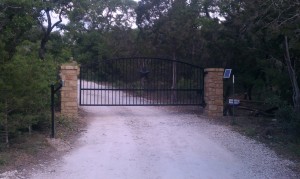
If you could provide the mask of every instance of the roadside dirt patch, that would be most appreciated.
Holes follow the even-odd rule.
[[[1,148],[0,153],[0,178],[6,179],[15,178],[22,178],[31,172],[43,167],[47,166],[52,160],[57,160],[72,148],[72,146],[80,134],[84,131],[87,125],[86,114],[83,110],[79,110],[79,116],[77,119],[61,118],[56,117],[56,131],[57,131],[55,139],[50,139],[48,132],[34,132],[30,135],[25,134],[18,138],[13,140],[10,148]]]
[[[49,154],[53,149],[47,142],[45,139],[45,134],[34,133],[31,135],[24,135],[19,139],[10,145],[10,148],[3,148],[0,154],[3,166],[2,164],[0,167],[0,173],[7,171],[14,170],[22,170],[27,168],[38,163],[40,159],[44,158],[47,153]]]
[[[60,152],[69,151],[71,148],[71,144],[67,141],[65,141],[61,139],[56,139],[48,138],[46,139],[49,144],[54,148],[55,148],[56,151]]]

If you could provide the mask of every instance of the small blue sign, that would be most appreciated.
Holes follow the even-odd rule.
[[[229,99],[228,104],[231,105],[239,105],[240,104],[240,100],[238,99]]]

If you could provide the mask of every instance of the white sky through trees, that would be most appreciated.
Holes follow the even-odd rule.
[[[53,24],[58,21],[59,21],[59,15],[55,13],[52,12],[51,14],[51,18],[52,24]],[[67,17],[63,17],[62,19],[62,23],[61,24],[65,25],[69,23],[69,21]],[[136,24],[132,24],[134,25],[131,27],[135,28],[137,27]],[[55,27],[54,30],[55,31],[59,31],[59,29]],[[45,20],[44,25],[47,26],[47,22]],[[135,0],[134,1],[138,2],[141,0]]]

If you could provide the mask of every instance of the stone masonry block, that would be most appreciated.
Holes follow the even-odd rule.
[[[62,65],[60,75],[62,80],[64,80],[64,85],[61,90],[61,111],[62,115],[72,116],[77,115],[78,109],[77,88],[78,84],[77,79],[78,81],[79,68],[76,62],[70,62],[72,63]]]
[[[65,107],[77,107],[78,106],[77,102],[65,102],[64,106],[65,104]]]
[[[61,70],[77,70],[80,68],[76,65],[62,65],[61,68]]]
[[[61,101],[63,104],[60,105],[62,105],[66,102],[76,102],[77,104],[77,99],[71,98],[67,98],[63,97],[62,96]]]
[[[223,95],[223,89],[219,88],[217,88],[216,91],[216,95],[220,96]]]
[[[206,104],[206,106],[203,113],[210,117],[221,117],[223,114],[223,75],[224,69],[222,68],[208,68],[203,71],[207,72],[204,78],[204,97]]]
[[[64,79],[68,81],[70,80],[75,81],[79,78],[76,77],[78,76],[67,74]]]

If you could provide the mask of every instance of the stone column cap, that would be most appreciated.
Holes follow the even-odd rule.
[[[206,68],[205,67],[204,72],[224,72],[224,68]]]
[[[61,65],[61,69],[64,70],[77,70],[79,68],[77,62],[75,61],[71,61],[73,62],[66,63]]]

